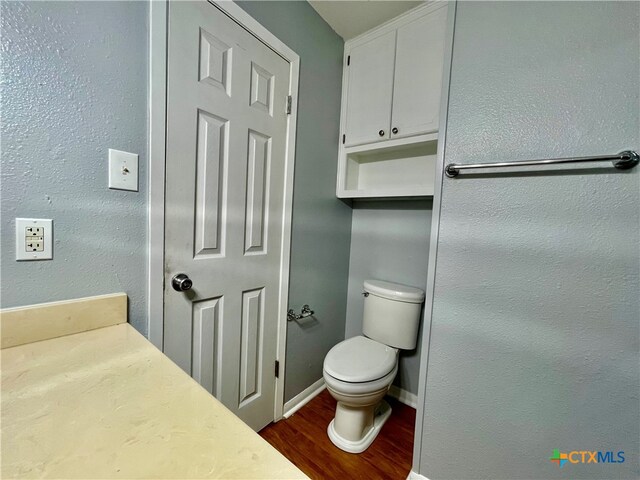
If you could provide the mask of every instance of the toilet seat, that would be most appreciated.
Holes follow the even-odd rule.
[[[398,350],[363,336],[357,336],[339,343],[332,348],[325,357],[323,368],[324,372],[340,382],[349,383],[369,383],[388,376],[397,366],[397,360]]]
[[[386,392],[396,376],[398,367],[397,362],[393,369],[386,375],[378,379],[366,382],[346,382],[329,375],[325,369],[323,372],[323,378],[328,389],[346,396],[364,396],[371,395],[384,390]]]

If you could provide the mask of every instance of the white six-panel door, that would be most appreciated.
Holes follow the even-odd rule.
[[[165,232],[165,267],[164,352],[255,430],[273,421],[278,310],[280,276],[287,126],[286,107],[290,78],[290,64],[211,4],[200,2],[170,2],[168,36],[167,122]],[[190,291],[179,292],[172,289],[171,278],[178,273],[186,273],[194,283]]]

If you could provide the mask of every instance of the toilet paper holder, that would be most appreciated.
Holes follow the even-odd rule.
[[[287,313],[287,321],[296,321],[314,315],[314,311],[310,309],[309,304],[304,304],[300,314],[296,313],[293,309],[289,309]]]

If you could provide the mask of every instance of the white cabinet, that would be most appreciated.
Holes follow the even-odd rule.
[[[394,63],[396,40],[395,32],[389,32],[375,38],[368,42],[354,47],[349,54],[348,69],[349,79],[347,95],[348,106],[345,119],[346,145],[355,145],[375,142],[389,138],[389,126],[391,119],[392,92],[394,79]]]
[[[345,147],[377,142],[436,131],[438,125],[446,16],[447,10],[443,4],[436,4],[413,11],[396,22],[383,26],[348,42],[345,46],[345,79],[343,91],[343,137]]]
[[[341,139],[338,168],[337,196],[343,198],[421,196],[433,195],[433,190],[445,43],[447,3],[428,3],[411,11],[346,43],[341,122]]]
[[[391,136],[396,138],[437,131],[439,118],[446,18],[446,8],[440,8],[397,29],[396,52],[391,127],[398,130]]]

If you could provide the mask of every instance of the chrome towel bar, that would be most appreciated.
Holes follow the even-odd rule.
[[[640,156],[636,151],[628,150],[615,155],[591,156],[585,157],[562,158],[538,160],[506,162],[473,164],[448,164],[445,168],[445,174],[451,178],[455,177],[463,170],[491,168],[506,167],[516,167],[542,165],[605,161],[611,161],[614,167],[618,169],[625,170],[635,167],[640,161]]]

